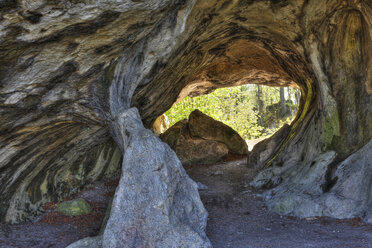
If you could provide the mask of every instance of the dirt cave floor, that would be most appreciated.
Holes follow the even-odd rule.
[[[201,198],[209,214],[207,229],[207,235],[215,248],[281,247],[285,248],[304,247],[328,247],[332,248],[343,247],[351,247],[372,248],[372,225],[363,224],[360,219],[339,220],[327,218],[315,218],[301,219],[284,216],[268,212],[261,197],[261,192],[253,189],[248,185],[249,180],[253,178],[256,173],[253,169],[248,169],[245,164],[245,159],[230,156],[229,160],[215,165],[205,166],[188,166],[186,169],[190,177],[208,187],[200,191]],[[91,187],[75,196],[86,199],[94,210],[91,214],[78,217],[65,217],[54,211],[56,205],[52,203],[44,205],[46,212],[36,218],[31,222],[15,225],[0,224],[0,248],[21,247],[54,247],[63,248],[75,241],[84,237],[96,235],[99,231],[102,220],[109,201],[119,180],[113,180],[94,183]]]

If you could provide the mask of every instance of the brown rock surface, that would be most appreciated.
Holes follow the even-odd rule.
[[[204,164],[213,164],[221,160],[229,153],[229,151],[226,145],[220,142],[212,140],[206,140],[199,138],[191,137],[189,129],[189,122],[186,120],[181,120],[175,124],[164,133],[160,136],[162,140],[170,146],[176,153],[183,165]]]
[[[198,110],[194,110],[191,114],[190,112],[188,127],[189,125],[190,135],[194,138],[198,137],[207,140],[217,141],[226,145],[230,153],[237,154],[248,154],[248,147],[244,139],[234,130],[230,127],[219,121],[217,121]]]
[[[184,139],[182,136],[177,142],[177,143],[173,148],[183,165],[211,164],[215,164],[215,163],[220,161],[229,154],[228,148],[222,143],[216,141],[199,139]]]

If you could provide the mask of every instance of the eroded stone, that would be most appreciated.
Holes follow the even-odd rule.
[[[199,197],[197,184],[189,178],[173,150],[159,139],[153,132],[144,128],[137,109],[133,108],[122,113],[118,119],[117,133],[121,133],[126,140],[123,162],[123,171],[119,185],[116,190],[111,209],[111,213],[103,234],[102,247],[118,248],[129,247],[196,247],[212,247],[205,233],[207,218],[207,213]],[[86,247],[84,242],[81,246],[71,246],[74,247]]]

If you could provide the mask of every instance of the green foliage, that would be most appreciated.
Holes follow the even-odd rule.
[[[278,117],[276,108],[270,108],[269,106],[277,104],[280,100],[279,92],[279,88],[261,86],[261,99],[264,103],[264,109],[268,109],[263,112],[259,117],[257,94],[257,85],[245,85],[243,86],[217,89],[211,94],[194,97],[187,97],[176,104],[165,113],[168,117],[170,122],[170,126],[183,119],[187,119],[189,115],[193,110],[197,109],[217,120],[221,121],[235,130],[246,140],[259,138],[270,135],[276,131],[286,122],[291,121],[287,117],[283,118]],[[262,125],[257,124],[260,117],[262,121]],[[292,107],[293,104],[287,103]]]

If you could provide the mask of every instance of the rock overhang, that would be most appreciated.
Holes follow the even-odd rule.
[[[87,179],[95,180],[111,160],[96,166],[102,169],[97,175],[88,169],[86,154],[98,153],[114,155],[117,149],[111,139],[110,122],[116,118],[112,107],[137,106],[147,127],[175,102],[186,95],[196,95],[210,92],[216,88],[242,84],[249,82],[270,85],[299,87],[302,91],[301,108],[293,129],[274,153],[278,164],[288,160],[277,153],[297,154],[291,159],[298,162],[310,160],[313,156],[331,148],[346,156],[361,147],[371,138],[370,53],[368,49],[371,43],[372,7],[370,1],[214,1],[58,1],[54,3],[41,1],[18,1],[18,5],[2,1],[0,35],[0,92],[1,114],[0,136],[2,160],[0,166],[1,180],[10,184],[0,189],[6,196],[0,212],[2,219],[9,206],[13,209],[26,209],[24,202],[36,202],[38,198],[58,197],[69,190],[54,180],[52,176],[61,175],[61,183],[70,170],[83,185]],[[358,46],[341,47],[343,37],[361,42]],[[350,64],[348,55],[363,54],[363,59]],[[347,89],[349,93],[345,99],[334,89]],[[354,121],[347,121],[346,111],[352,111]],[[357,133],[353,139],[344,138],[349,133]],[[352,71],[350,75],[340,75],[339,71]],[[347,20],[353,20],[354,25],[349,25]],[[130,90],[122,90],[130,85]],[[113,163],[120,164],[117,158]],[[44,192],[45,184],[49,190]]]

